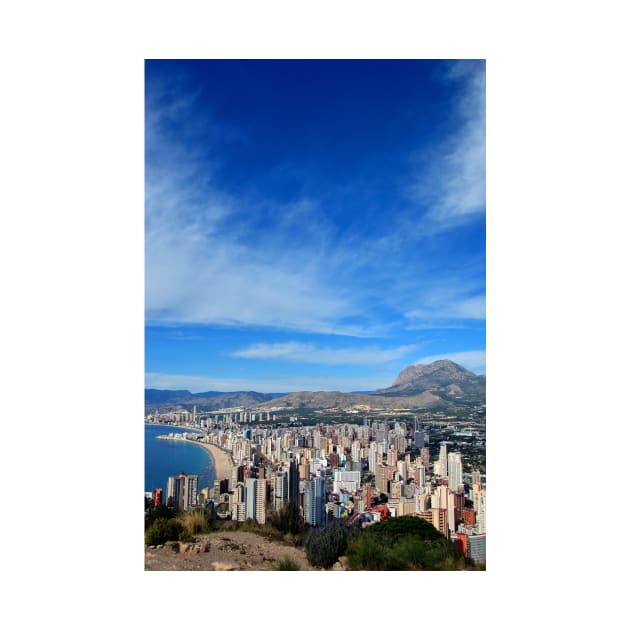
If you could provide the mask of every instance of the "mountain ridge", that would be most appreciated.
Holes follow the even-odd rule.
[[[369,392],[347,393],[336,391],[302,391],[283,394],[279,393],[265,394],[253,391],[225,392],[210,391],[193,394],[188,390],[167,390],[145,389],[145,407],[160,405],[196,405],[220,408],[245,406],[266,409],[293,409],[306,408],[321,409],[344,408],[396,408],[423,407],[428,409],[442,407],[451,408],[485,403],[485,375],[479,375],[448,359],[434,361],[427,365],[420,364],[407,366],[398,375],[391,386]]]

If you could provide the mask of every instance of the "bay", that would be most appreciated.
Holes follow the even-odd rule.
[[[156,488],[162,488],[165,501],[168,476],[176,476],[183,472],[189,475],[194,474],[199,476],[198,483],[198,491],[205,487],[212,487],[216,476],[214,461],[209,451],[202,447],[185,441],[161,440],[155,439],[160,435],[167,435],[171,433],[181,433],[190,432],[190,429],[156,425],[145,424],[145,492],[150,492]]]

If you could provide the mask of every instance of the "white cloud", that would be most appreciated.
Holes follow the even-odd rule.
[[[478,374],[485,374],[486,366],[486,350],[476,350],[470,351],[445,353],[422,357],[415,363],[425,365],[441,359],[449,359]]]
[[[270,326],[324,333],[370,336],[369,328],[339,322],[358,313],[357,303],[330,279],[335,277],[329,270],[337,264],[327,245],[326,225],[314,204],[304,199],[283,207],[274,208],[274,225],[264,233],[251,228],[252,213],[245,199],[235,200],[214,187],[211,162],[198,152],[169,137],[162,125],[174,112],[188,112],[194,131],[203,128],[208,140],[203,150],[207,153],[218,133],[211,120],[202,125],[195,121],[190,99],[165,105],[156,97],[164,109],[147,114],[147,138],[145,256],[146,277],[145,296],[146,319],[148,324],[183,323]],[[314,221],[317,229],[310,230]]]
[[[468,272],[436,269],[435,265],[418,260],[411,266],[403,255],[418,229],[417,216],[392,221],[391,231],[373,239],[350,232],[341,236],[314,199],[301,198],[271,207],[271,202],[227,195],[217,187],[214,176],[224,140],[248,144],[238,130],[219,127],[208,112],[198,113],[194,97],[171,102],[161,94],[149,102],[146,133],[147,150],[145,256],[145,311],[147,324],[207,324],[275,327],[291,330],[360,337],[385,336],[388,325],[382,321],[382,305],[390,310],[390,323],[407,319],[408,328],[427,326],[425,322],[484,318],[484,297],[475,294],[483,290],[465,278],[453,278]],[[449,143],[445,166],[426,181],[427,189],[440,191],[426,217],[427,233],[447,228],[455,220],[477,213],[486,190],[478,189],[480,164],[485,170],[483,123],[479,82],[484,78],[454,64],[452,74],[466,72],[467,91],[461,102],[462,124]],[[175,118],[186,120],[186,131],[175,136],[167,130]],[[436,285],[451,287],[449,296],[436,295],[427,278]],[[200,133],[204,141],[191,144],[186,138],[198,139]],[[329,353],[328,362],[342,356]],[[467,269],[480,266],[467,260]],[[372,350],[373,356],[386,351]],[[361,360],[370,361],[368,353]]]
[[[336,365],[365,365],[380,364],[398,360],[407,355],[417,347],[413,345],[406,345],[391,349],[371,348],[354,349],[350,348],[319,348],[312,344],[290,342],[286,343],[263,343],[255,344],[244,349],[234,352],[231,356],[242,358],[261,359],[279,359],[304,363]]]
[[[412,186],[412,196],[428,209],[420,225],[422,234],[429,235],[457,227],[485,213],[486,146],[485,129],[485,65],[479,62],[461,61],[452,64],[444,79],[448,82],[458,82],[465,86],[457,104],[458,119],[456,129],[444,143],[429,155],[423,155],[422,174]]]
[[[436,321],[443,320],[460,320],[464,319],[475,320],[485,320],[485,304],[486,300],[484,295],[480,295],[466,298],[450,299],[448,293],[444,292],[439,294],[433,293],[429,293],[423,301],[423,307],[406,312],[405,315],[409,320],[422,320],[427,321],[432,320]]]

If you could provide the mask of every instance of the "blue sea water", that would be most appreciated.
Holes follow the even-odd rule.
[[[161,440],[155,439],[160,435],[189,432],[187,429],[145,424],[145,491],[150,492],[156,488],[162,488],[164,500],[166,491],[168,477],[178,475],[182,472],[199,475],[198,490],[212,486],[216,477],[214,461],[209,451],[200,446],[183,441]]]

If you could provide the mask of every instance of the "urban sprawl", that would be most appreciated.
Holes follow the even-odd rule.
[[[371,413],[362,418],[356,418],[357,410],[351,411],[352,421],[334,423],[320,422],[306,427],[297,416],[280,419],[270,411],[256,411],[239,408],[204,414],[186,411],[147,414],[145,422],[195,429],[191,432],[166,434],[163,438],[190,440],[213,445],[225,453],[231,465],[231,473],[216,479],[212,488],[197,489],[198,477],[184,472],[168,478],[165,497],[162,488],[155,488],[150,495],[155,505],[165,502],[187,511],[199,506],[212,507],[218,518],[265,523],[270,510],[278,510],[289,501],[298,504],[303,521],[314,527],[322,526],[332,519],[348,519],[365,527],[386,519],[409,515],[424,519],[453,542],[466,556],[479,563],[485,563],[486,511],[485,446],[485,407],[480,407],[466,419],[451,418],[440,413],[415,415],[408,412]]]

